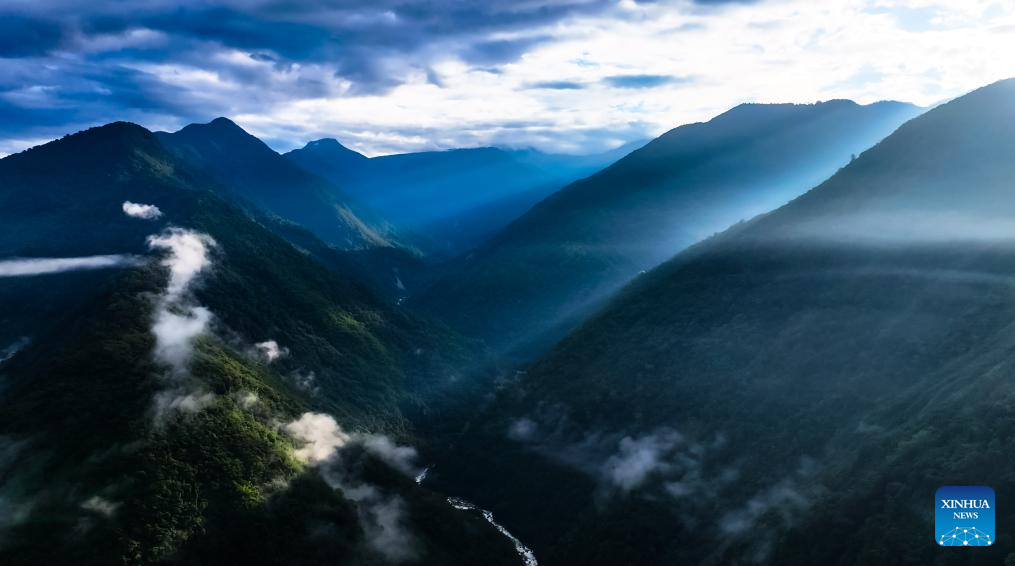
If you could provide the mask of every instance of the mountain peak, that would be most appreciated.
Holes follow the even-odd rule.
[[[249,142],[254,141],[264,144],[260,140],[246,131],[230,119],[223,117],[218,117],[206,123],[193,123],[188,125],[173,134],[182,137],[188,137],[194,135],[199,135],[203,137],[212,136],[228,136],[234,140],[243,139]]]
[[[369,158],[343,145],[334,138],[323,138],[308,142],[302,148],[290,151],[287,155],[302,151],[314,153],[327,158],[345,158],[359,160],[365,160]]]
[[[226,117],[220,116],[210,121],[207,125],[212,125],[222,127],[230,127],[234,128],[241,129],[235,122],[230,119]]]
[[[154,133],[132,122],[119,121],[86,129],[29,149],[18,154],[12,155],[7,158],[13,162],[24,160],[29,163],[43,155],[59,155],[75,163],[90,160],[95,163],[113,163],[128,154],[133,154],[138,150],[151,155],[161,154],[162,148]]]

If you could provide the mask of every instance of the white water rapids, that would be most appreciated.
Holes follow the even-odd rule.
[[[494,517],[492,512],[478,507],[470,502],[460,498],[454,497],[448,497],[447,501],[454,509],[465,511],[479,511],[486,521],[512,542],[517,552],[522,559],[523,566],[538,566],[538,562],[532,550],[511,533],[502,525],[495,521]],[[426,478],[431,468],[427,467],[422,470],[415,478],[416,484],[421,484]]]
[[[484,518],[502,534],[513,542],[516,550],[521,557],[523,561],[524,566],[539,566],[534,553],[529,548],[500,524],[494,520],[493,513],[487,510],[482,509],[467,501],[456,497],[449,497],[447,500],[452,507],[459,510],[472,511],[476,510],[480,511]]]

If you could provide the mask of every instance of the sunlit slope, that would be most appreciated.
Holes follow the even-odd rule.
[[[888,102],[862,106],[843,100],[810,105],[741,105],[707,122],[677,127],[598,174],[575,183],[542,202],[478,250],[451,265],[446,275],[413,303],[440,316],[465,333],[482,337],[502,351],[539,352],[590,313],[621,285],[694,242],[736,222],[778,206],[809,189],[920,111],[913,106]]]
[[[1001,501],[1011,497],[1009,472],[1015,464],[1005,447],[1013,433],[1009,390],[1015,334],[1015,234],[1002,230],[1015,202],[1010,190],[1015,171],[1015,82],[1006,81],[978,90],[912,120],[826,182],[785,207],[689,249],[625,288],[615,300],[530,369],[462,448],[488,464],[462,480],[549,564],[611,564],[623,559],[646,564],[699,563],[928,564],[941,557],[933,542],[933,495],[940,485],[990,485]],[[1002,562],[1015,548],[1002,539],[981,554],[985,561]],[[1015,520],[1011,510],[999,509],[998,525]]]

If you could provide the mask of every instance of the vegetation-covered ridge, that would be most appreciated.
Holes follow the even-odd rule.
[[[1015,178],[1015,81],[1003,81],[959,98],[910,121],[814,189],[785,206],[699,244],[638,279],[531,368],[461,440],[460,450],[473,457],[474,466],[451,480],[463,494],[492,510],[548,564],[680,563],[933,564],[949,561],[933,541],[934,494],[941,485],[990,485],[1000,501],[1012,497],[1009,472],[1015,464],[1004,448],[1015,433],[1011,420],[1012,324],[1015,314],[1013,237],[1001,219],[1012,215],[1010,179]],[[1000,538],[971,560],[1002,563],[1015,547]],[[1015,520],[1015,514],[998,508],[998,525]]]
[[[43,297],[59,306],[52,321],[32,321],[30,311],[5,315],[30,342],[2,365],[0,505],[4,508],[2,563],[214,563],[297,564],[410,562],[462,564],[485,560],[514,562],[514,549],[483,521],[455,512],[440,496],[418,488],[406,473],[411,436],[401,407],[437,406],[441,384],[469,354],[451,333],[387,307],[367,289],[323,267],[203,187],[202,175],[170,156],[150,133],[133,125],[115,124],[61,140],[0,162],[5,198],[21,216],[10,219],[26,226],[42,226],[56,237],[24,240],[19,232],[4,235],[3,247],[12,254],[28,255],[37,241],[47,242],[46,254],[58,256],[113,251],[150,255],[145,236],[190,237],[205,243],[202,267],[174,294],[179,252],[168,243],[164,259],[121,271],[1,280],[5,304],[31,303]],[[321,440],[293,426],[307,415],[319,415],[328,441],[314,459],[305,450]],[[127,217],[120,208],[124,200],[158,206],[163,216],[149,220]],[[34,207],[30,194],[67,204]],[[377,543],[383,533],[395,533],[396,540]],[[90,151],[98,137],[106,151]],[[78,285],[61,285],[62,277],[73,277]]]

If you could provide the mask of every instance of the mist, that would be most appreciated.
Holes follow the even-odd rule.
[[[19,352],[31,342],[30,338],[26,336],[23,336],[7,346],[0,348],[0,363],[3,363],[10,359]]]
[[[288,348],[279,346],[276,340],[268,340],[254,344],[254,346],[258,353],[267,363],[271,363],[289,354]]]
[[[317,467],[323,479],[333,488],[341,491],[345,497],[357,503],[358,517],[368,545],[372,550],[392,562],[404,562],[418,557],[420,551],[417,537],[406,527],[408,511],[405,501],[397,495],[384,493],[380,488],[365,481],[357,470],[343,461],[342,450],[355,445],[411,478],[418,470],[415,465],[416,449],[398,445],[384,435],[345,432],[331,415],[306,412],[297,419],[284,425],[283,430],[303,445],[293,453],[299,460]]]
[[[156,424],[164,423],[172,413],[193,414],[202,410],[214,401],[215,396],[196,385],[186,386],[181,382],[188,376],[196,339],[206,332],[213,315],[206,307],[196,304],[191,288],[197,277],[211,266],[209,252],[216,244],[209,235],[171,226],[161,234],[149,236],[147,242],[150,249],[168,251],[161,264],[169,269],[169,279],[163,293],[158,299],[150,330],[155,338],[154,358],[169,368],[168,376],[174,384],[173,389],[157,393],[153,401],[153,411]]]
[[[165,250],[169,252],[167,256],[161,263],[170,270],[170,278],[165,293],[165,299],[170,302],[179,301],[187,290],[197,275],[210,266],[209,250],[216,245],[214,240],[208,235],[190,230],[175,227],[171,227],[161,234],[150,236],[147,240],[149,248],[153,250]]]
[[[122,254],[114,254],[110,255],[101,255],[65,258],[21,258],[0,260],[0,277],[17,277],[32,276],[77,271],[129,267],[139,265],[143,260],[137,256]]]

